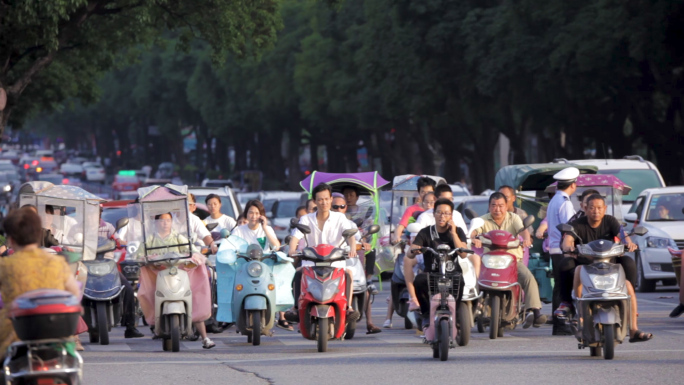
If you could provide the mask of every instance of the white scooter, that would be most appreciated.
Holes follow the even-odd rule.
[[[194,262],[190,261],[191,256],[175,253],[168,253],[159,258],[150,259],[146,256],[143,265],[162,266],[167,268],[158,272],[156,283],[155,298],[155,324],[154,331],[155,335],[163,339],[163,350],[175,352],[180,351],[180,341],[182,337],[193,336],[192,321],[192,292],[188,273],[179,267],[184,264],[188,267],[194,266]],[[137,250],[137,245],[129,245],[127,252],[133,255]]]

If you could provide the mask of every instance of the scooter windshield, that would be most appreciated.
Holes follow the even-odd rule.
[[[91,260],[95,258],[98,241],[99,206],[97,202],[38,197],[36,206],[44,228],[50,231],[60,246],[72,253],[80,254],[82,259]]]
[[[248,242],[242,238],[234,235],[230,235],[230,236],[222,240],[220,248],[222,250],[234,250],[238,253],[246,253],[249,246]]]
[[[187,201],[184,196],[182,199],[146,202],[128,206],[129,212],[129,219],[127,239],[138,245],[137,256],[153,257],[173,253],[181,254],[186,256],[195,251],[190,240]]]

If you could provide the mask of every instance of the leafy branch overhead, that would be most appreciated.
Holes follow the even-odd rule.
[[[202,39],[210,44],[214,61],[220,63],[228,52],[241,56],[258,54],[262,50],[274,44],[278,30],[282,27],[278,0],[260,0],[240,2],[229,0],[52,0],[46,1],[0,2],[0,86],[8,92],[8,106],[1,114],[0,127],[4,127],[14,109],[31,109],[33,102],[22,103],[20,96],[32,82],[46,80],[40,73],[49,66],[58,66],[76,74],[72,80],[84,85],[80,87],[71,87],[66,82],[61,85],[69,90],[63,95],[80,97],[92,90],[101,72],[129,62],[128,51],[157,42],[165,34],[174,34],[177,49],[188,51],[193,40]]]

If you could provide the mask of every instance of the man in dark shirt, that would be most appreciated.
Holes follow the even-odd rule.
[[[620,237],[630,253],[638,248],[622,231],[620,223],[612,216],[605,214],[606,206],[604,198],[599,193],[587,197],[586,210],[586,215],[570,223],[581,240],[585,244],[599,239],[613,241]],[[574,287],[576,293],[579,293],[580,280],[577,265],[585,265],[591,263],[590,259],[573,254],[563,259],[561,263],[561,298],[563,302],[557,311],[563,308],[569,309],[571,305],[571,291]],[[636,266],[634,260],[625,256],[617,258],[617,263],[621,264],[628,280],[626,284],[631,300],[630,342],[637,342],[646,341],[652,338],[652,334],[639,331],[637,325],[637,299],[633,288],[636,283]],[[572,235],[566,234],[563,239],[562,246],[563,251],[567,252],[575,249],[575,239]]]
[[[412,307],[420,307],[422,314],[428,314],[430,310],[430,303],[427,273],[439,272],[439,258],[431,252],[423,253],[425,272],[414,276],[413,268],[417,263],[415,256],[420,253],[420,248],[429,247],[436,250],[438,245],[446,244],[452,249],[461,247],[465,248],[466,234],[454,224],[452,217],[454,206],[452,202],[447,199],[441,198],[436,201],[434,211],[435,225],[424,228],[418,233],[411,246],[411,251],[406,254],[404,261],[404,272],[407,289],[411,297]],[[453,270],[447,272],[461,272],[460,264],[455,262],[447,266]],[[461,256],[465,258],[466,254],[462,252]],[[461,279],[461,288],[464,283]],[[457,303],[461,298],[456,298]]]

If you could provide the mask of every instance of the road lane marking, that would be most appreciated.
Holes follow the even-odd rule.
[[[654,304],[658,305],[672,307],[674,304],[676,307],[676,303],[673,303],[675,302],[670,303],[658,301],[649,300],[641,298],[637,298],[639,304],[640,303],[644,303]]]
[[[676,330],[667,329],[663,330],[663,331],[672,333],[684,335],[684,330]]]

